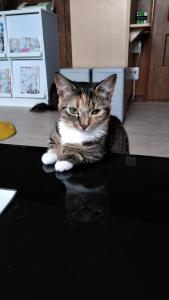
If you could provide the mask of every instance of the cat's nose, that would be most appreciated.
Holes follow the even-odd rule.
[[[88,126],[88,124],[81,124],[81,126],[83,129],[84,131]]]

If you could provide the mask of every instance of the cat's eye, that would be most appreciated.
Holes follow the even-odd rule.
[[[73,107],[69,107],[69,110],[71,114],[78,114],[78,110],[77,109]]]
[[[98,115],[99,114],[101,110],[100,109],[96,109],[92,111],[92,115]]]

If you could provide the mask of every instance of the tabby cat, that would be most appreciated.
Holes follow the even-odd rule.
[[[111,103],[111,99],[114,89],[116,81],[116,75],[112,75],[99,83],[87,83],[73,82],[59,73],[55,75],[55,82],[58,98],[58,112],[59,116],[53,131],[51,132],[47,152],[42,157],[42,162],[46,165],[55,164],[55,170],[61,172],[69,170],[78,164],[91,163],[101,160],[107,152],[113,152],[127,154],[129,153],[127,135],[120,121],[115,117],[110,116]]]

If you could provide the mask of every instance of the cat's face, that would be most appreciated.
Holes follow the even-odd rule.
[[[88,131],[97,127],[100,125],[107,124],[109,118],[111,106],[111,99],[116,81],[116,75],[112,75],[107,78],[103,81],[97,84],[91,83],[84,83],[72,82],[60,74],[55,74],[55,82],[59,99],[59,103],[58,108],[61,120],[69,126],[77,129],[81,131]]]

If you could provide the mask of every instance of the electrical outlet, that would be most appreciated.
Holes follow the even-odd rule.
[[[132,80],[138,80],[139,78],[139,67],[134,67],[132,68],[127,68],[127,79]]]
[[[135,68],[131,68],[132,73],[133,75],[133,79],[138,80],[139,78],[139,67],[133,67]]]

